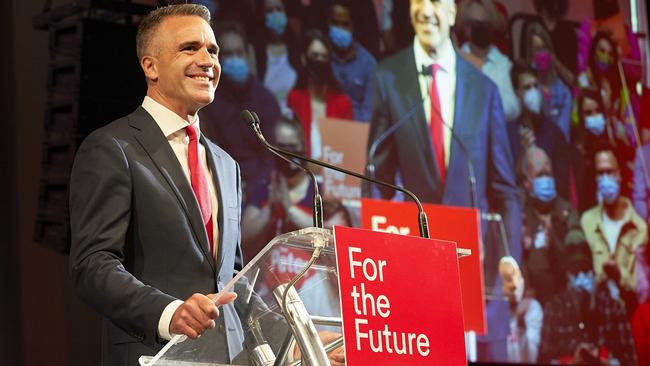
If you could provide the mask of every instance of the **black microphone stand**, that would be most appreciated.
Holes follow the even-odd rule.
[[[404,188],[392,184],[377,180],[355,172],[326,163],[318,160],[313,159],[288,151],[276,147],[269,144],[264,137],[259,126],[260,122],[254,113],[244,110],[241,114],[242,117],[253,130],[266,147],[278,153],[288,156],[320,166],[347,174],[355,177],[364,180],[402,192],[411,198],[415,202],[418,207],[419,215],[418,214],[419,233],[422,238],[429,238],[428,221],[420,200],[410,191]]]

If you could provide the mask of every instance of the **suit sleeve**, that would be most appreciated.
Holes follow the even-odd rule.
[[[390,128],[391,120],[387,94],[381,73],[377,72],[372,83],[371,115],[368,144],[368,158],[374,157],[375,175],[377,179],[390,183],[394,183],[397,166],[397,158],[395,142],[393,134],[378,144],[374,153],[372,152],[373,146],[380,137]],[[378,186],[383,198],[390,199],[394,196],[395,191],[391,189]],[[371,196],[371,191],[363,193],[367,196]]]
[[[156,342],[158,323],[163,310],[175,298],[143,283],[126,270],[124,264],[124,255],[131,218],[132,190],[129,166],[124,150],[113,137],[101,132],[95,132],[86,139],[78,151],[72,171],[70,183],[70,215],[72,242],[69,263],[73,287],[81,299],[136,339],[150,346]]]
[[[511,255],[521,264],[521,241],[522,209],[517,190],[513,159],[511,153],[502,105],[496,86],[490,82],[491,91],[490,96],[490,146],[490,154],[488,175],[489,195],[490,205],[502,215],[508,236],[508,241]]]

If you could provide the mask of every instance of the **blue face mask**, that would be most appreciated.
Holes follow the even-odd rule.
[[[603,114],[601,113],[596,115],[586,116],[585,119],[585,126],[593,135],[600,136],[604,131],[606,122]]]
[[[329,31],[329,36],[332,42],[337,48],[341,49],[345,49],[349,48],[352,42],[353,38],[351,32],[340,27],[334,26],[330,26]]]
[[[553,200],[556,196],[556,191],[554,178],[549,176],[541,176],[533,179],[533,196],[542,202],[547,203]]]
[[[275,11],[266,14],[265,19],[265,23],[267,28],[272,31],[278,35],[284,34],[288,20],[286,14],[280,11]]]
[[[570,285],[573,289],[584,291],[590,294],[593,294],[595,289],[595,284],[594,275],[592,271],[587,272],[581,272],[576,275],[570,275]]]
[[[607,204],[611,204],[615,202],[619,195],[620,190],[620,186],[616,178],[611,175],[607,174],[602,174],[597,177],[598,196]]]
[[[231,80],[239,84],[245,83],[248,79],[249,72],[249,68],[248,64],[244,58],[237,56],[232,56],[224,59],[221,63],[221,69],[223,74]]]
[[[543,98],[541,91],[537,88],[533,88],[528,90],[524,93],[523,100],[525,107],[530,111],[536,114],[540,114]]]

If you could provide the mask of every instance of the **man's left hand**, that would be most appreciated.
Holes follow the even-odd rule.
[[[328,353],[328,357],[330,361],[332,366],[345,366],[345,351],[343,346],[341,346],[332,351]],[[324,345],[325,345],[333,341],[343,335],[339,333],[328,331],[319,331],[319,336]]]

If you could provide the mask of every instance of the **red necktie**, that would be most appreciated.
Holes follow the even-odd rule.
[[[441,112],[440,100],[438,90],[436,84],[436,74],[440,67],[438,64],[432,64],[432,80],[430,88],[430,101],[431,105],[430,120],[430,128],[431,140],[433,145],[434,155],[440,175],[441,183],[444,185],[446,177],[445,150],[444,139],[444,129]]]
[[[186,127],[186,132],[189,138],[188,155],[188,159],[191,181],[191,185],[200,207],[202,217],[207,233],[210,249],[210,254],[213,255],[213,231],[212,214],[211,199],[206,174],[200,161],[199,146],[197,128],[191,125]]]

